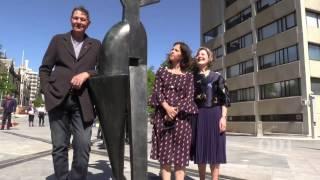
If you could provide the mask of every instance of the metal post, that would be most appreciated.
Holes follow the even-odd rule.
[[[318,138],[317,125],[317,104],[316,100],[317,100],[316,96],[312,95],[309,95],[310,103],[311,119],[311,129],[312,137],[313,139],[317,139]]]

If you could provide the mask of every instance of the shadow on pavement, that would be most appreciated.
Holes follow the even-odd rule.
[[[108,162],[103,160],[97,160],[99,161],[95,161],[95,163],[93,163],[89,164],[89,168],[92,168],[96,170],[94,171],[98,171],[98,173],[94,173],[90,172],[90,169],[89,169],[87,177],[87,180],[102,180],[111,179],[112,177],[112,171],[110,167],[109,165],[108,167]],[[46,180],[56,180],[54,173],[46,178]]]
[[[95,163],[89,164],[89,167],[94,169],[96,170],[100,170],[101,172],[97,174],[94,174],[89,170],[87,178],[89,180],[100,180],[111,179],[112,177],[112,170],[110,166],[109,166],[107,161],[105,160],[97,160],[99,161],[95,161]]]
[[[161,180],[161,176],[153,173],[148,172],[147,176],[148,180]],[[183,179],[188,180],[194,180],[194,179],[188,176],[184,176],[186,177]],[[174,178],[174,174],[172,171],[171,175],[171,179],[176,179]]]

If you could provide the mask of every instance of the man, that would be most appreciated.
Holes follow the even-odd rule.
[[[15,99],[12,98],[10,94],[9,93],[6,97],[5,101],[4,99],[1,105],[3,108],[3,116],[1,130],[4,130],[4,128],[7,120],[7,130],[9,130],[11,126],[11,114],[15,112],[16,110],[16,104],[17,106]]]
[[[45,108],[43,106],[39,106],[41,107],[37,108],[39,123],[39,127],[43,126],[44,128],[44,117],[45,119],[46,112]]]
[[[90,38],[85,32],[90,23],[89,13],[84,7],[80,6],[73,9],[71,16],[71,22],[72,28],[71,32],[64,34],[57,35],[53,37],[44,56],[42,64],[39,69],[41,88],[45,97],[45,105],[48,112],[53,148],[52,154],[55,174],[58,180],[82,180],[86,179],[90,149],[91,126],[94,119],[94,112],[92,103],[89,94],[87,81],[89,77],[96,75],[95,67],[97,62],[101,44],[98,40]],[[74,151],[72,166],[70,172],[68,169],[68,147],[71,133],[73,136],[72,146]]]
[[[31,102],[28,108],[28,117],[29,127],[33,127],[34,125],[34,120],[35,112],[35,108],[33,102]]]

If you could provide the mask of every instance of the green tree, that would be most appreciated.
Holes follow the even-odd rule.
[[[153,66],[152,66],[148,68],[147,73],[147,91],[148,97],[151,95],[153,88],[155,80],[155,73],[153,72],[154,68]],[[151,114],[155,111],[154,110],[152,107],[148,106],[147,109],[148,113]]]
[[[3,95],[10,94],[14,93],[16,91],[16,87],[15,84],[12,83],[9,79],[7,73],[1,73],[0,76],[0,91]]]
[[[38,94],[36,98],[33,103],[34,103],[35,108],[36,107],[39,107],[43,105],[44,103],[44,102],[42,98],[41,94]]]

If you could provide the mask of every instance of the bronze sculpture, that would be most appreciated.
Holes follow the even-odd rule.
[[[131,171],[131,179],[142,180],[147,178],[147,116],[146,112],[147,100],[146,86],[147,54],[147,39],[145,30],[140,20],[139,11],[140,7],[159,2],[159,0],[121,0],[123,8],[123,16],[122,21],[112,27],[103,40],[101,54],[98,67],[98,75],[90,80],[90,85],[92,97],[95,102],[100,122],[107,147],[109,157],[111,164],[114,179],[119,180],[125,179],[123,174],[124,162],[124,131],[125,121],[127,121],[129,128]]]

